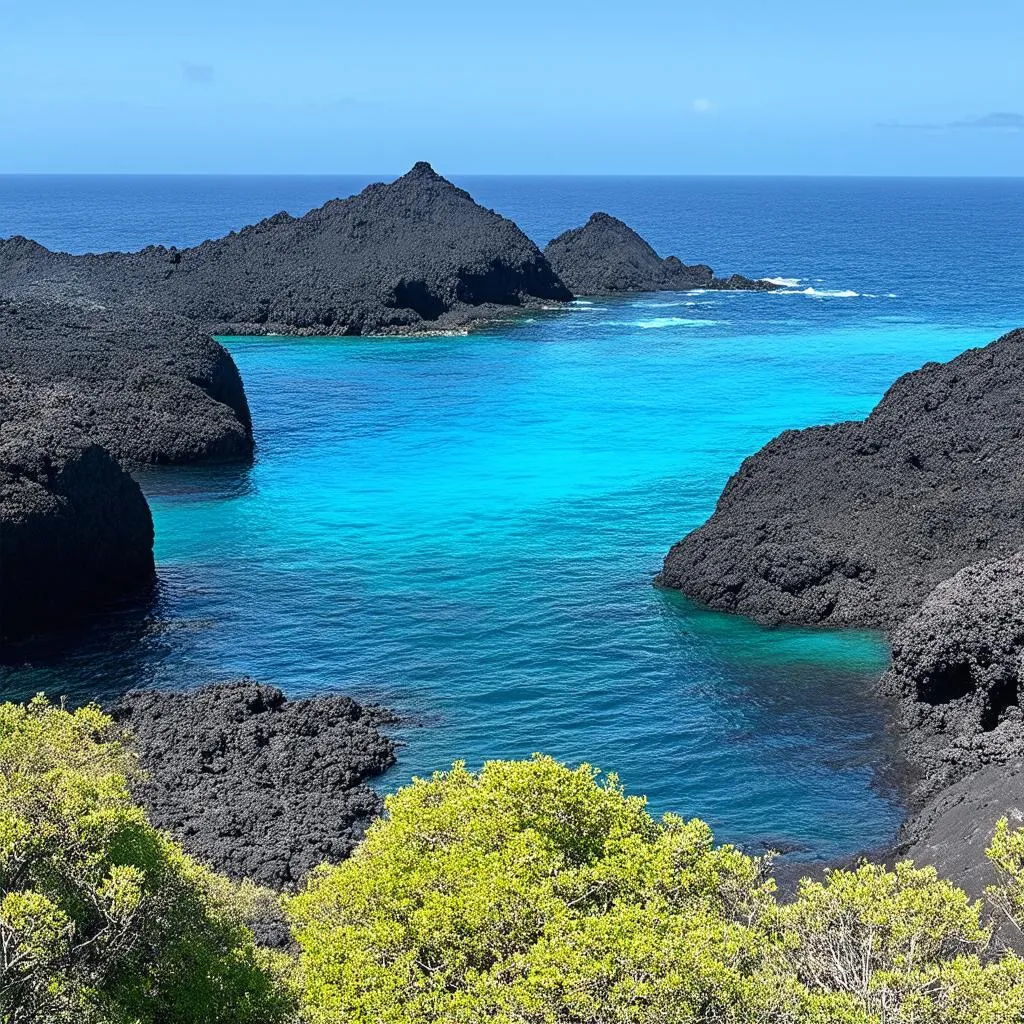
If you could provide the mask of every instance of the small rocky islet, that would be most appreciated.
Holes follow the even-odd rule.
[[[773,290],[777,285],[660,256],[628,226],[603,212],[539,249],[519,229],[420,163],[400,179],[296,217],[284,213],[193,248],[73,256],[19,237],[0,240],[0,629],[6,642],[67,624],[104,601],[142,594],[154,581],[152,519],[131,469],[141,466],[253,457],[253,434],[244,389],[231,357],[210,334],[381,335],[463,331],[522,310],[566,302],[576,296],[691,289]],[[785,433],[747,460],[728,484],[711,519],[670,550],[657,582],[715,608],[773,623],[874,627],[890,631],[894,664],[877,685],[894,703],[893,725],[918,776],[898,850],[939,868],[975,893],[983,886],[984,848],[994,820],[1006,811],[1020,819],[1017,765],[1024,738],[1019,696],[1024,662],[1024,395],[1024,330],[899,379],[866,421]],[[148,774],[137,795],[195,855],[232,875],[286,888],[320,860],[344,857],[382,804],[365,782],[395,761],[388,714],[333,695],[289,702],[279,691],[245,679],[177,695],[142,691],[122,697],[114,713],[130,731]]]

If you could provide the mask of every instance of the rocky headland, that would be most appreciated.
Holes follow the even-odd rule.
[[[52,252],[20,236],[0,242],[0,295],[37,297],[49,301],[85,301],[107,307],[146,307],[187,317],[206,332],[226,334],[358,335],[363,334],[407,334],[464,328],[493,317],[500,311],[569,300],[572,296],[535,244],[511,221],[475,203],[471,196],[434,172],[427,163],[417,163],[407,174],[388,184],[374,184],[352,198],[334,200],[297,218],[283,212],[229,235],[186,249],[151,247],[138,252],[79,255]]]
[[[0,636],[7,642],[63,627],[115,600],[145,594],[154,577],[152,520],[143,494],[127,470],[140,465],[250,458],[254,447],[246,395],[234,363],[226,350],[186,320],[143,309],[122,310],[21,298],[0,300]]]
[[[947,363],[931,363],[898,379],[866,420],[784,432],[745,462],[728,482],[709,521],[672,547],[657,581],[718,610],[741,613],[765,624],[794,623],[891,628],[902,622],[938,584],[966,566],[1024,549],[1024,331],[1019,329],[982,348],[969,350]]]
[[[288,701],[279,689],[242,679],[185,692],[132,691],[110,709],[136,748],[143,775],[134,792],[156,825],[169,831],[192,856],[236,879],[247,878],[278,889],[294,887],[316,864],[345,858],[383,807],[382,798],[365,783],[394,764],[395,745],[379,728],[394,721],[393,716],[379,708],[363,707],[345,696],[325,695]]]
[[[668,290],[677,291],[701,289],[773,291],[780,286],[763,280],[755,280],[735,274],[727,278],[715,277],[711,268],[705,264],[685,265],[676,256],[660,257],[647,241],[625,223],[603,212],[595,212],[584,226],[564,232],[546,246],[544,253],[556,273],[574,294],[584,296]]]
[[[890,635],[893,661],[877,688],[893,705],[893,726],[910,770],[905,789],[910,813],[893,854],[931,864],[976,895],[993,880],[984,853],[998,818],[1024,821],[1022,684],[1024,680],[1024,387],[1024,330],[1017,330],[982,348],[969,350],[947,363],[931,363],[898,379],[866,420],[784,433],[746,460],[728,483],[710,520],[671,548],[657,581],[716,609],[743,614],[767,624],[793,623],[883,628]]]
[[[44,407],[53,423],[61,423],[108,450],[126,465],[184,463],[212,459],[247,459],[253,452],[252,426],[246,396],[235,364],[225,349],[187,320],[143,308],[113,309],[24,298],[0,301],[0,375],[19,381],[19,389],[0,394],[0,409],[5,420],[28,422],[36,405]],[[21,407],[29,395],[30,408]]]

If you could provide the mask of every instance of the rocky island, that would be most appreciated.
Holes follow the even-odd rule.
[[[186,249],[151,247],[138,252],[78,256],[54,252],[17,236],[0,243],[0,295],[95,303],[105,307],[144,306],[189,318],[205,331],[222,334],[266,334],[319,335],[404,334],[463,329],[511,309],[570,300],[572,296],[539,250],[513,222],[487,209],[421,162],[392,183],[372,185],[352,198],[334,200],[297,218],[283,212],[229,235]]]
[[[676,256],[660,257],[648,242],[622,221],[602,212],[595,212],[584,226],[567,231],[553,239],[543,252],[556,272],[574,294],[582,296],[601,295],[629,292],[682,291],[699,289],[773,291],[780,286],[765,280],[755,280],[735,274],[727,278],[715,277],[711,268],[705,264],[685,265]]]

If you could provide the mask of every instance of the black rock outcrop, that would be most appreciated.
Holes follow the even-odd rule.
[[[572,292],[577,295],[598,295],[628,292],[705,289],[772,291],[779,286],[766,281],[749,279],[737,274],[725,279],[714,277],[712,269],[704,264],[687,266],[674,256],[663,258],[637,233],[623,222],[605,213],[599,212],[593,214],[584,226],[564,232],[546,246],[544,253],[551,265]]]
[[[248,878],[276,888],[293,887],[315,865],[344,858],[362,837],[368,823],[382,811],[382,799],[364,783],[394,764],[394,743],[377,728],[393,720],[387,712],[363,707],[345,696],[327,696],[287,701],[280,690],[245,679],[185,692],[134,691],[124,696],[111,711],[133,736],[146,777],[135,790],[154,824],[171,832],[191,855],[234,878]]]
[[[75,256],[53,252],[19,236],[0,242],[0,296],[37,296],[49,301],[91,301],[107,307],[147,306],[187,317],[212,333],[280,333],[314,335],[389,334],[460,328],[490,317],[498,310],[572,298],[539,250],[514,223],[485,208],[421,162],[391,184],[376,184],[350,199],[335,200],[298,218],[283,213],[191,249],[148,248],[139,252]]]
[[[910,802],[913,813],[901,831],[899,854],[933,866],[977,897],[996,879],[984,855],[997,820],[1006,815],[1017,828],[1024,822],[1024,776],[1021,772],[1024,749],[1024,717],[1020,705],[1024,683],[1024,553],[1006,559],[969,566],[942,583],[892,635],[893,663],[879,684],[880,691],[897,703],[897,728],[910,762],[921,776]]]
[[[107,451],[68,430],[66,422],[54,420],[38,406],[31,417],[18,422],[0,418],[0,641],[10,641],[74,621],[107,601],[146,592],[154,579],[153,530],[149,509],[138,485]],[[9,398],[15,394],[25,413],[32,409],[32,392],[24,393],[18,381],[0,375],[0,393]]]
[[[657,581],[719,610],[741,613],[766,624],[791,623],[892,627],[903,621],[938,584],[966,566],[1024,549],[1024,331],[1018,329],[985,347],[969,350],[946,364],[931,363],[898,379],[866,420],[784,433],[745,461],[727,485],[710,520],[671,548]]]
[[[253,449],[252,428],[245,393],[235,364],[225,349],[185,319],[159,314],[145,308],[111,310],[30,299],[0,300],[0,373],[21,383],[18,389],[0,392],[0,415],[7,420],[28,422],[35,406],[47,409],[54,422],[63,421],[73,430],[108,449],[126,464],[178,463],[209,459],[250,457]],[[29,408],[20,408],[27,397]]]

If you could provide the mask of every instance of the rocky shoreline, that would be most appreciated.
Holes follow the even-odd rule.
[[[1019,770],[1024,744],[1024,718],[1020,705],[1024,668],[1024,444],[1024,330],[1018,330],[943,364],[932,363],[897,380],[866,420],[784,433],[746,460],[727,485],[710,520],[670,549],[656,582],[719,610],[744,614],[762,623],[882,628],[890,635],[894,660],[877,687],[895,706],[892,726],[912,773],[905,790],[909,813],[892,854],[931,865],[976,896],[992,880],[984,854],[997,819],[1024,820],[1024,790]]]

